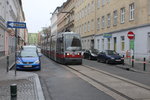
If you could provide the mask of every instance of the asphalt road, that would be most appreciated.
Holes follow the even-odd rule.
[[[54,62],[47,58],[43,56],[41,59],[42,63],[42,67],[41,71],[37,71],[34,73],[37,73],[39,75],[40,79],[44,94],[46,100],[113,100],[115,99],[108,95],[94,87],[90,84],[80,78],[66,69],[65,66],[63,66]]]

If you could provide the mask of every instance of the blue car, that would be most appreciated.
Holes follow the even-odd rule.
[[[21,51],[18,57],[17,58],[16,65],[16,69],[19,70],[40,70],[41,68],[40,56],[36,53],[38,52],[31,52],[25,51]]]
[[[112,50],[106,50],[101,52],[100,52],[97,57],[97,61],[100,62],[104,62],[110,64],[124,64],[124,58],[114,51]]]

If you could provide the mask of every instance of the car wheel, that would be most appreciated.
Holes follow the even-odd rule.
[[[97,58],[97,62],[100,62],[100,59]]]
[[[90,55],[88,59],[91,60],[91,56]]]
[[[107,63],[105,64],[109,64],[109,60],[104,61]]]

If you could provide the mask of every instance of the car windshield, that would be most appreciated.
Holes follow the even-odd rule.
[[[37,53],[35,52],[28,52],[22,51],[20,54],[21,57],[38,57]]]
[[[118,54],[114,51],[112,50],[108,50],[105,52],[109,55],[116,55]]]
[[[100,51],[96,49],[92,49],[91,52],[91,53],[98,54],[99,52]]]
[[[36,51],[37,50],[36,46],[23,46],[23,50],[30,51]]]

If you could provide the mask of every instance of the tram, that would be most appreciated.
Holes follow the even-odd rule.
[[[64,64],[82,64],[82,56],[81,52],[82,48],[81,43],[81,39],[80,34],[72,32],[61,32],[63,33],[58,33],[57,36],[53,35],[55,36],[51,36],[50,49],[50,58],[54,60],[59,63]]]

